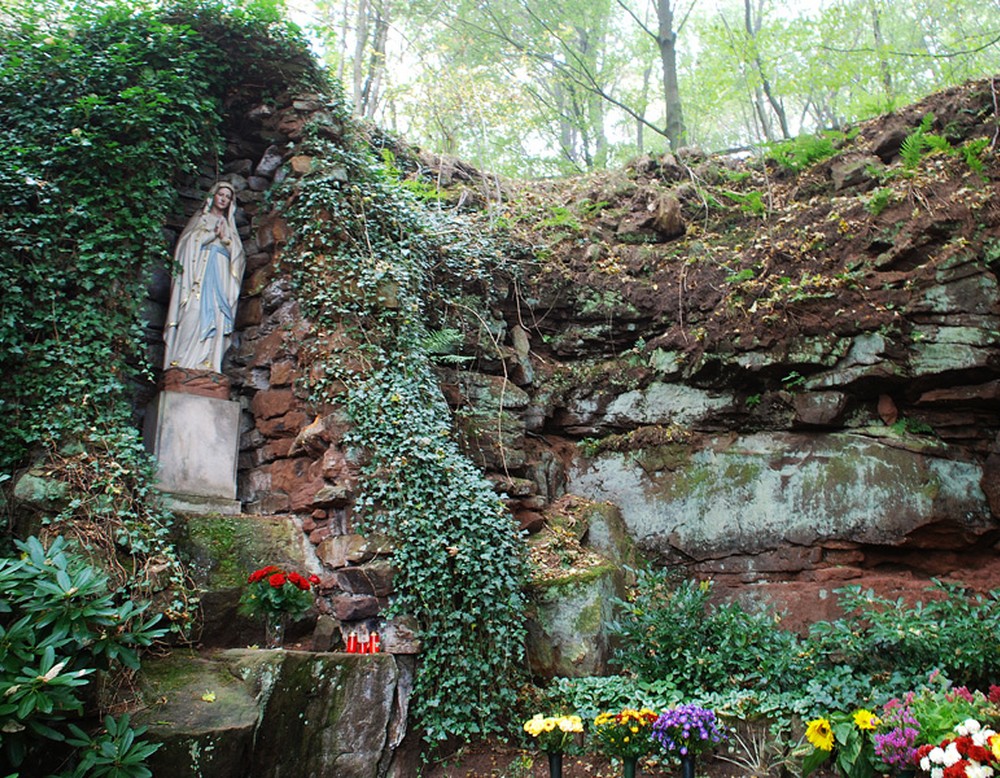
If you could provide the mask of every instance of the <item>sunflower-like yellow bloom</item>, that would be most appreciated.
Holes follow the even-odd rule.
[[[569,733],[579,733],[583,732],[583,728],[582,719],[578,716],[572,715],[570,716],[562,716],[557,719],[556,723],[561,731]]]
[[[860,709],[854,713],[853,719],[856,726],[862,730],[875,730],[881,723],[881,721],[875,714],[868,710]]]
[[[825,718],[819,718],[811,721],[807,724],[806,733],[806,739],[815,747],[821,750],[831,751],[834,744],[834,737],[829,720]]]
[[[541,714],[537,714],[524,723],[524,730],[533,737],[538,737],[544,729],[545,717]]]
[[[987,741],[994,757],[998,761],[1000,761],[1000,734],[994,734]]]

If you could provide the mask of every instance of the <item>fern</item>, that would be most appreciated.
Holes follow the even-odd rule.
[[[934,134],[925,134],[924,139],[926,147],[931,151],[937,151],[949,154],[954,153],[954,148],[950,142],[945,137]]]
[[[984,171],[985,167],[982,158],[984,152],[988,147],[991,141],[987,138],[979,138],[968,141],[961,146],[960,149],[966,163],[973,172],[985,177]]]
[[[833,131],[830,131],[815,135],[801,135],[791,140],[769,144],[766,157],[775,161],[782,167],[792,172],[799,172],[811,165],[833,156],[836,151],[834,141],[845,139],[844,133]]]
[[[421,345],[428,354],[437,356],[453,354],[463,342],[464,338],[461,332],[454,328],[447,327],[442,329],[428,332]]]
[[[900,155],[905,168],[911,170],[916,168],[922,158],[925,148],[925,137],[922,131],[919,129],[906,137],[903,141],[900,147]]]
[[[906,169],[911,170],[916,168],[923,156],[925,151],[932,148],[937,144],[939,150],[945,150],[939,148],[939,142],[942,141],[950,147],[946,139],[928,134],[935,120],[935,114],[927,113],[923,117],[919,126],[909,135],[903,141],[900,148],[900,156]]]

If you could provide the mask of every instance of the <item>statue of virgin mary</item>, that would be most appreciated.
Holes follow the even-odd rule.
[[[235,190],[230,183],[221,180],[213,186],[202,208],[192,216],[177,242],[175,258],[181,269],[171,282],[171,297],[164,334],[166,345],[164,368],[177,367],[221,372],[222,359],[230,340],[246,261],[243,247],[235,222]]]

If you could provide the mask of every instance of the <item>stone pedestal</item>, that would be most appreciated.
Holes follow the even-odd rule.
[[[147,410],[144,436],[147,449],[153,453],[158,462],[159,488],[165,493],[169,507],[182,512],[237,514],[241,512],[240,502],[236,500],[236,485],[240,408],[238,402],[172,391],[161,391]]]

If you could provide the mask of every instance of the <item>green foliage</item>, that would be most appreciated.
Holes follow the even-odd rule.
[[[765,158],[775,161],[781,168],[791,172],[799,172],[812,165],[833,156],[836,152],[836,142],[845,140],[845,134],[837,131],[828,131],[813,135],[801,135],[791,140],[778,142],[766,145]]]
[[[725,282],[731,284],[739,284],[744,282],[753,280],[755,277],[755,272],[753,268],[744,268],[727,276]]]
[[[116,721],[111,715],[105,717],[103,729],[93,736],[74,724],[68,725],[72,735],[66,741],[83,752],[72,778],[152,778],[152,773],[145,765],[146,761],[161,745],[137,739],[147,731],[145,726],[131,727],[129,714],[124,714]]]
[[[913,419],[904,417],[897,420],[890,427],[896,434],[931,435],[936,434],[933,428],[929,424]]]
[[[143,617],[147,604],[139,605],[109,590],[108,579],[60,537],[47,548],[35,537],[15,542],[21,558],[0,558],[0,747],[11,766],[32,762],[39,765],[48,762],[54,743],[67,743],[83,752],[72,775],[77,778],[117,775],[126,778],[142,778],[151,774],[141,764],[156,747],[135,739],[140,732],[129,729],[127,716],[117,722],[109,717],[104,734],[92,736],[70,720],[84,717],[87,700],[83,695],[96,670],[113,670],[121,666],[138,669],[140,647],[148,646],[167,631],[156,626],[161,616]],[[110,770],[111,764],[121,769],[116,773]]]
[[[930,149],[930,144],[928,140],[928,133],[935,120],[934,113],[928,113],[923,118],[920,125],[904,139],[900,147],[900,155],[904,168],[911,171],[916,168],[926,151]]]
[[[627,708],[640,709],[644,707],[657,711],[667,709],[687,699],[677,684],[677,674],[672,672],[668,676],[654,680],[620,676],[597,676],[577,678],[555,678],[545,690],[543,709],[577,712],[586,721],[592,721],[600,712]]]
[[[898,669],[919,672],[937,668],[956,683],[982,689],[1000,674],[1000,592],[994,591],[986,595],[973,594],[962,585],[936,581],[930,590],[934,596],[925,603],[918,602],[911,606],[902,599],[889,600],[857,585],[836,590],[845,616],[832,622],[821,622],[813,627],[811,637],[819,655],[848,664],[858,672],[870,676],[887,675]]]
[[[153,470],[139,440],[130,408],[135,383],[145,372],[143,309],[149,267],[167,260],[162,229],[169,213],[177,213],[175,178],[218,152],[223,100],[238,108],[242,100],[261,100],[259,83],[290,84],[282,75],[316,78],[303,39],[279,25],[272,3],[250,3],[235,9],[229,3],[184,1],[162,9],[136,8],[125,2],[24,4],[4,13],[0,29],[0,99],[5,109],[0,131],[0,216],[6,236],[0,251],[0,372],[5,376],[0,386],[0,471],[12,471],[40,459],[47,473],[71,486],[67,507],[55,519],[65,525],[86,524],[84,535],[112,559],[118,550],[132,554],[132,561],[120,568],[121,580],[140,590],[153,584],[142,568],[152,560],[166,561],[172,594],[166,609],[180,626],[191,618],[189,594],[169,537],[170,519],[152,493]]]
[[[894,201],[894,193],[892,189],[888,187],[880,187],[872,192],[870,196],[865,199],[864,205],[867,211],[873,216],[878,216]]]
[[[800,648],[795,634],[778,628],[775,616],[763,609],[748,610],[736,602],[711,604],[711,583],[688,580],[672,587],[667,573],[641,570],[637,576],[634,599],[630,602],[618,601],[620,616],[613,629],[622,641],[616,655],[615,663],[646,679],[674,677],[685,694],[703,694],[708,690],[752,688],[767,689],[791,688],[803,680],[795,660]]]
[[[422,344],[423,349],[433,361],[444,364],[458,364],[470,361],[475,357],[454,353],[463,345],[464,337],[460,330],[450,327],[446,327],[439,330],[435,330],[428,333]]]
[[[341,346],[330,348],[321,336],[309,349],[312,398],[319,404],[343,402],[355,426],[348,442],[366,454],[357,509],[358,530],[382,532],[396,540],[394,558],[396,596],[390,612],[417,618],[423,647],[414,686],[413,711],[430,744],[452,737],[467,739],[500,730],[512,706],[524,639],[522,586],[527,574],[523,546],[506,506],[457,445],[450,428],[450,414],[430,367],[430,351],[456,345],[456,331],[444,326],[432,335],[427,329],[425,307],[437,294],[434,275],[461,278],[466,288],[497,262],[485,247],[444,218],[421,211],[410,194],[396,183],[356,137],[350,136],[343,147],[315,138],[308,147],[315,157],[315,171],[277,194],[293,203],[286,211],[294,239],[281,258],[320,333],[342,333]],[[341,97],[334,95],[328,107],[350,125]]]
[[[754,190],[743,193],[727,190],[722,190],[721,193],[738,204],[741,210],[745,213],[757,216],[763,216],[767,211],[767,205],[764,201],[762,193],[758,191]]]

